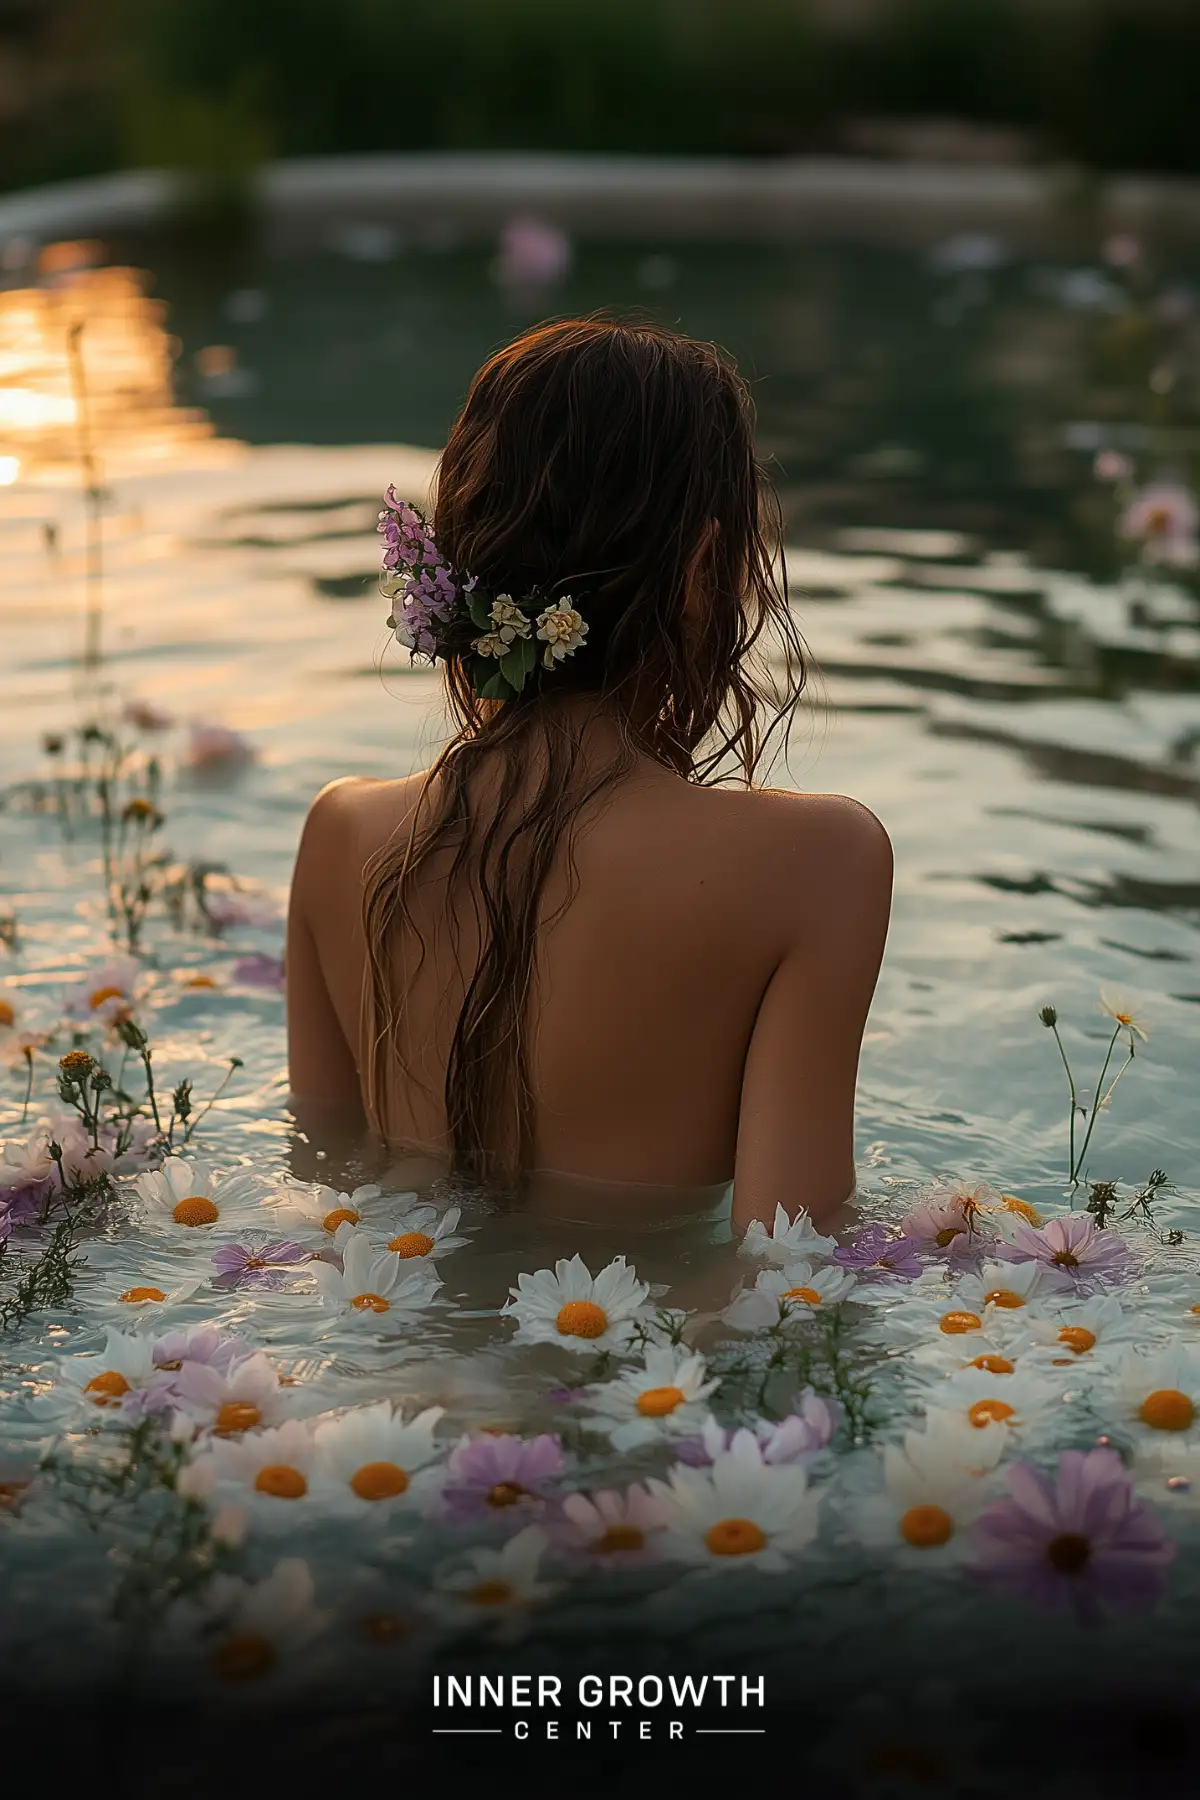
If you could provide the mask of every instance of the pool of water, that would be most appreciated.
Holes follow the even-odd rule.
[[[18,923],[0,978],[20,1023],[57,1034],[37,1055],[27,1118],[21,1056],[4,1073],[0,1130],[18,1142],[53,1099],[53,1057],[70,1044],[63,999],[111,955],[96,821],[63,824],[57,797],[82,721],[144,703],[167,716],[153,732],[120,724],[137,770],[156,757],[169,862],[220,865],[211,892],[238,885],[229,925],[150,914],[141,945],[136,1014],[152,1040],[160,1092],[187,1077],[206,1096],[241,1062],[194,1141],[219,1170],[244,1169],[275,1199],[295,1154],[287,1113],[281,997],[245,959],[279,956],[289,869],[307,802],[336,774],[405,775],[438,745],[437,681],[388,648],[375,579],[378,496],[389,481],[417,496],[472,370],[487,350],[535,315],[633,305],[728,345],[755,380],[764,452],[776,458],[789,521],[789,580],[819,672],[775,783],[852,794],[877,811],[895,841],[897,873],[893,930],[864,1045],[859,1105],[860,1184],[867,1209],[894,1221],[936,1177],[1022,1196],[1048,1213],[1085,1202],[1068,1191],[1067,1080],[1040,1009],[1053,1004],[1088,1120],[1113,1021],[1100,1009],[1101,988],[1144,1021],[1146,1037],[1096,1125],[1084,1174],[1115,1183],[1122,1210],[1156,1169],[1169,1176],[1152,1226],[1127,1225],[1149,1272],[1135,1291],[1146,1345],[1169,1339],[1198,1285],[1190,1245],[1198,1174],[1200,605],[1191,573],[1144,566],[1117,545],[1114,491],[1092,473],[1096,452],[1120,450],[1144,479],[1195,454],[1194,301],[1187,267],[1157,270],[1143,295],[1111,266],[1028,265],[969,242],[925,258],[830,244],[786,251],[586,248],[553,298],[506,294],[471,246],[392,246],[358,236],[321,256],[276,260],[237,244],[196,255],[168,241],[109,247],[153,269],[166,318],[138,312],[134,337],[157,356],[165,329],[182,339],[177,397],[114,419],[102,514],[102,576],[89,578],[85,510],[60,451],[0,490],[0,780],[14,789],[1,819],[0,908]],[[468,1207],[438,1304],[401,1329],[328,1314],[303,1269],[279,1293],[211,1291],[211,1246],[157,1239],[135,1208],[95,1238],[76,1299],[25,1322],[0,1377],[4,1445],[19,1462],[62,1428],[87,1458],[82,1412],[55,1413],[65,1353],[99,1354],[126,1284],[202,1285],[168,1304],[160,1322],[237,1331],[303,1388],[303,1417],[398,1394],[444,1405],[455,1430],[559,1431],[577,1449],[558,1384],[579,1382],[551,1348],[514,1356],[496,1315],[515,1276],[581,1250],[593,1270],[622,1252],[658,1287],[658,1303],[707,1310],[747,1272],[730,1245],[545,1229],[535,1236]],[[45,1607],[48,1566],[82,1572],[49,1612],[82,1646],[75,1662],[23,1621],[8,1628],[19,1655],[84,1681],[114,1634],[97,1572],[104,1544],[73,1526],[57,1494],[41,1519],[32,1498],[15,1513],[30,1602]],[[371,1567],[317,1534],[340,1585],[367,1605]],[[413,1582],[400,1532],[385,1614],[408,1609]],[[1099,1404],[1045,1444],[1082,1445],[1107,1418]],[[673,1257],[703,1270],[704,1295],[672,1293]],[[89,594],[99,623],[99,666],[81,667]],[[210,726],[242,734],[246,756],[214,756]],[[723,1615],[717,1641],[754,1647],[754,1630]],[[288,1550],[250,1536],[258,1575]],[[620,1479],[620,1458],[570,1482]],[[110,1060],[119,1052],[90,1024],[84,1041]],[[908,1424],[921,1402],[906,1392],[894,1415]],[[730,1423],[756,1410],[740,1389]]]

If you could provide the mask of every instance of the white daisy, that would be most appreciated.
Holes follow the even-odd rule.
[[[984,1482],[964,1464],[965,1432],[935,1432],[906,1434],[901,1445],[886,1446],[881,1459],[882,1490],[850,1507],[851,1519],[857,1535],[867,1544],[889,1548],[903,1560],[924,1566],[957,1563],[970,1545],[966,1533],[988,1497]],[[997,1452],[1004,1433],[995,1428],[978,1435],[990,1437]]]
[[[121,956],[98,965],[71,988],[64,997],[64,1011],[68,1017],[110,1026],[131,1013],[143,985],[143,969],[133,957]]]
[[[342,1227],[356,1228],[361,1224],[387,1223],[388,1207],[417,1200],[416,1192],[386,1197],[378,1184],[365,1184],[347,1193],[329,1186],[289,1182],[272,1202],[282,1219],[292,1226],[301,1226],[332,1239]]]
[[[664,1506],[665,1528],[659,1546],[664,1558],[689,1563],[710,1572],[754,1568],[769,1572],[780,1572],[816,1535],[820,1497],[810,1489],[802,1466],[767,1463],[753,1431],[736,1431],[729,1449],[719,1454],[707,1469],[675,1464],[666,1482],[651,1478],[646,1486]]]
[[[452,1207],[442,1214],[432,1205],[424,1204],[406,1210],[400,1217],[389,1220],[384,1228],[388,1234],[384,1244],[387,1250],[405,1260],[435,1259],[471,1241],[466,1235],[457,1235],[455,1231],[462,1213],[460,1208]],[[348,1236],[357,1227],[343,1222],[335,1229],[334,1247],[340,1249]],[[373,1228],[373,1235],[378,1235],[380,1225],[375,1221],[369,1221]]]
[[[178,1492],[208,1502],[219,1502],[250,1508],[256,1521],[278,1529],[294,1527],[297,1512],[311,1511],[311,1492],[314,1481],[315,1445],[307,1424],[290,1418],[277,1427],[226,1437],[214,1437],[186,1464],[177,1481]]]
[[[615,1448],[621,1451],[676,1435],[693,1435],[702,1429],[708,1412],[703,1403],[719,1384],[719,1379],[707,1379],[704,1357],[677,1348],[647,1346],[642,1367],[622,1373],[614,1379],[588,1388],[585,1406],[593,1427],[607,1435]]]
[[[923,1394],[928,1418],[941,1411],[977,1430],[983,1430],[992,1422],[1003,1426],[1006,1432],[1019,1433],[1024,1443],[1046,1427],[1064,1403],[1061,1389],[1047,1380],[1044,1375],[1023,1369],[997,1373],[986,1368],[966,1367],[947,1377]]]
[[[1082,1373],[1099,1362],[1108,1363],[1121,1348],[1134,1342],[1145,1342],[1147,1320],[1138,1317],[1114,1294],[1104,1294],[1063,1305],[1055,1315],[1029,1319],[1029,1326],[1038,1346],[1039,1356],[1059,1367],[1077,1366]]]
[[[329,1616],[314,1609],[315,1585],[308,1564],[300,1558],[281,1558],[270,1575],[256,1583],[219,1573],[206,1588],[201,1609],[181,1608],[181,1620],[205,1625],[206,1660],[211,1674],[222,1683],[256,1682],[272,1675],[283,1660],[303,1649],[323,1628]]]
[[[501,1310],[501,1316],[513,1318],[518,1326],[517,1339],[527,1342],[552,1343],[577,1351],[604,1351],[626,1347],[637,1323],[647,1315],[648,1284],[639,1281],[622,1254],[593,1277],[578,1253],[570,1259],[558,1259],[554,1269],[519,1274],[517,1287],[509,1290],[512,1297]]]
[[[438,1406],[427,1407],[407,1424],[390,1400],[360,1407],[317,1425],[314,1433],[322,1479],[322,1498],[328,1497],[339,1511],[357,1514],[387,1515],[397,1507],[420,1507],[436,1487],[434,1430],[445,1409]]]
[[[559,1591],[561,1584],[538,1580],[540,1560],[550,1540],[541,1526],[528,1525],[498,1549],[481,1548],[472,1551],[457,1565],[441,1572],[425,1602],[427,1608],[442,1624],[466,1628],[483,1628],[500,1641],[512,1641],[528,1630],[529,1612]]]
[[[807,1211],[801,1208],[792,1219],[778,1203],[770,1230],[759,1220],[751,1221],[738,1247],[738,1255],[758,1258],[780,1266],[817,1257],[830,1257],[836,1247],[836,1238],[818,1234]]]
[[[178,1410],[216,1436],[234,1438],[249,1431],[280,1424],[287,1416],[290,1398],[269,1358],[258,1351],[225,1367],[185,1360],[172,1387]]]
[[[174,1308],[188,1301],[195,1301],[207,1283],[204,1277],[198,1276],[178,1281],[178,1267],[160,1258],[149,1256],[141,1260],[141,1266],[134,1272],[117,1268],[97,1268],[92,1282],[85,1279],[78,1284],[81,1297],[102,1314],[114,1314],[123,1319],[152,1317],[157,1321]],[[89,1255],[89,1265],[95,1259]]]
[[[1139,1437],[1145,1434],[1169,1434],[1174,1442],[1198,1440],[1200,1430],[1200,1349],[1179,1341],[1148,1354],[1133,1347],[1126,1348],[1112,1368],[1112,1397],[1123,1425],[1133,1428]]]
[[[1176,1434],[1158,1431],[1149,1434],[1137,1443],[1130,1472],[1138,1494],[1156,1505],[1162,1505],[1165,1516],[1172,1511],[1194,1517],[1200,1508],[1200,1441],[1185,1438],[1181,1441]]]
[[[172,1155],[159,1170],[145,1172],[132,1183],[141,1205],[142,1222],[177,1235],[182,1242],[195,1235],[188,1249],[204,1244],[212,1228],[224,1232],[263,1224],[264,1209],[256,1194],[256,1181],[252,1173],[243,1169],[219,1178],[202,1162]]]
[[[57,1381],[55,1388],[39,1397],[37,1410],[58,1414],[77,1409],[80,1405],[105,1410],[129,1410],[157,1386],[164,1387],[161,1373],[153,1359],[153,1338],[110,1328],[106,1331],[104,1348],[101,1352],[64,1358],[56,1367]]]
[[[852,1272],[830,1265],[814,1271],[810,1264],[801,1261],[783,1268],[767,1268],[758,1273],[753,1289],[740,1291],[721,1315],[725,1323],[738,1330],[755,1331],[774,1325],[787,1316],[810,1316],[816,1308],[834,1304],[846,1298],[857,1283]]]
[[[342,1243],[342,1269],[321,1260],[309,1265],[325,1305],[365,1318],[417,1310],[431,1303],[442,1283],[428,1257],[407,1261],[392,1252],[376,1249],[364,1231],[353,1231]]]

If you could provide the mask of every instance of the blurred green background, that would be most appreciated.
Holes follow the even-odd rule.
[[[770,155],[803,152],[901,154],[1029,158],[1112,168],[1183,172],[1200,171],[1200,135],[1194,125],[1200,58],[1200,7],[1195,0],[0,0],[0,185],[6,188],[125,167],[169,165],[234,176],[268,157],[428,148],[507,148]]]

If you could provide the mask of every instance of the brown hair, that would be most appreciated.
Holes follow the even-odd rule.
[[[805,648],[788,606],[779,502],[755,456],[750,395],[720,351],[656,325],[591,319],[543,324],[492,356],[476,375],[440,461],[434,527],[439,548],[455,569],[476,575],[486,592],[571,594],[590,625],[586,643],[551,672],[536,671],[515,700],[483,700],[473,692],[469,649],[448,654],[443,673],[455,730],[425,780],[406,842],[386,845],[368,869],[364,906],[369,965],[366,1091],[377,1124],[397,1065],[405,1071],[392,966],[397,931],[408,926],[425,948],[410,905],[418,879],[449,862],[443,900],[457,947],[452,907],[470,899],[478,921],[480,952],[466,982],[445,1074],[444,1105],[453,1171],[468,1179],[511,1187],[529,1163],[533,1137],[526,1018],[546,879],[564,849],[574,893],[572,843],[582,810],[649,757],[692,782],[753,781],[773,731],[789,722],[805,678]],[[618,750],[600,770],[582,756],[579,732],[556,729],[557,697],[581,693],[618,725]],[[472,778],[487,765],[493,777],[484,803]]]

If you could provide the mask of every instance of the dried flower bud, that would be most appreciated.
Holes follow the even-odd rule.
[[[66,1053],[59,1061],[59,1069],[68,1081],[82,1081],[92,1068],[94,1060],[88,1051],[77,1049]]]
[[[62,753],[64,746],[64,740],[60,734],[48,733],[43,736],[42,745],[44,752],[50,756],[56,756]]]
[[[1057,1010],[1053,1005],[1047,1005],[1040,1010],[1039,1017],[1043,1025],[1047,1028],[1052,1028],[1056,1026],[1058,1018]]]
[[[160,817],[152,803],[141,797],[135,797],[128,802],[124,810],[123,816],[126,821],[142,823],[159,822]]]

